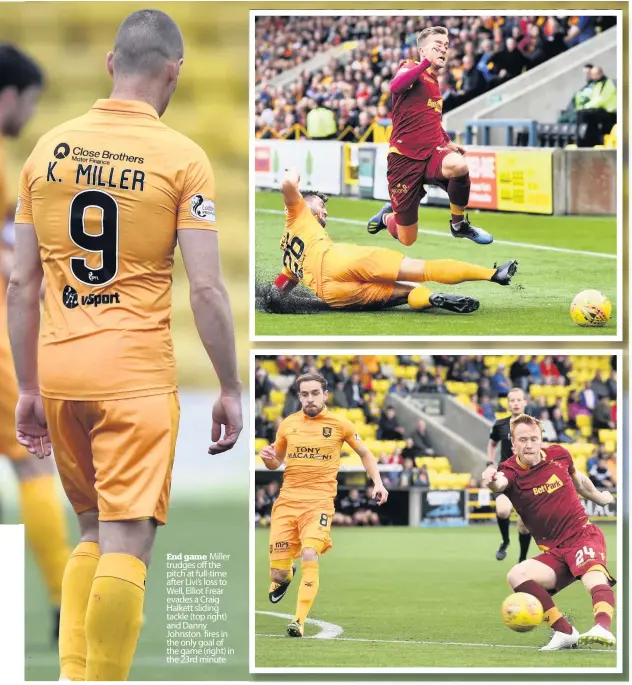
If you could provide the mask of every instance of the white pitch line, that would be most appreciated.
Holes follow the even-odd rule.
[[[340,626],[335,624],[310,618],[306,618],[306,623],[314,625],[320,628],[320,632],[312,636],[308,636],[308,639],[342,639],[337,636],[342,634],[344,629]],[[265,611],[257,611],[254,613],[292,620],[295,616],[288,614]]]
[[[536,646],[522,645],[506,645],[486,643],[472,643],[452,642],[430,641],[400,640],[372,639],[366,638],[337,637],[335,638],[328,638],[337,641],[342,641],[368,643],[401,644],[426,645],[433,646],[450,646],[465,647],[488,648],[516,649],[539,650],[540,648]],[[256,637],[267,637],[286,638],[285,634],[265,634],[255,633]],[[583,650],[583,653],[589,652],[595,652],[614,653],[614,650],[598,649],[592,649],[588,650]],[[265,612],[255,612],[258,613],[267,613]],[[311,620],[307,619],[308,623]]]
[[[501,240],[494,240],[494,245],[497,245],[546,251],[598,258],[610,259],[617,260],[617,254],[600,253],[589,251],[576,250],[572,249],[517,242]],[[328,217],[328,221],[354,225],[365,226],[367,222],[343,218]],[[453,238],[448,232],[436,231],[420,228],[418,233],[422,234],[436,236],[444,238]],[[256,212],[279,215],[285,215],[284,211],[272,209],[260,208]]]

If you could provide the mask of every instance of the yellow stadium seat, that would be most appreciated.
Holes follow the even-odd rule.
[[[504,412],[495,412],[496,420],[498,420],[502,419],[510,415],[510,412],[506,411]]]
[[[270,400],[273,405],[284,405],[285,401],[285,393],[281,391],[277,390],[270,391]]]
[[[605,443],[609,441],[616,441],[617,435],[617,431],[610,429],[599,429],[598,434],[599,440],[601,443]]]
[[[265,447],[269,444],[268,440],[264,438],[255,438],[255,449],[258,454],[264,447]]]
[[[347,410],[347,418],[351,421],[356,424],[365,422],[365,416],[363,410],[359,408],[353,408]]]
[[[580,428],[581,435],[586,438],[589,438],[592,434],[592,430],[591,426],[587,426],[585,425]]]
[[[576,423],[579,429],[586,427],[592,428],[592,416],[588,415],[581,414],[576,416]]]
[[[373,389],[376,393],[380,392],[387,393],[390,387],[390,381],[386,379],[379,379],[373,381]]]
[[[266,419],[273,422],[280,418],[282,414],[282,407],[278,405],[273,406],[268,406],[264,407],[263,412]]]
[[[609,454],[616,452],[617,448],[617,446],[616,441],[612,440],[607,440],[604,444],[605,451]]]

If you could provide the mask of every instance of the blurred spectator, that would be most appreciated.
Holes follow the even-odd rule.
[[[580,393],[580,405],[592,413],[596,406],[598,398],[594,390],[590,381],[586,381],[584,388]]]
[[[544,409],[540,414],[540,418],[542,430],[543,439],[547,442],[556,442],[558,437],[554,426],[550,418],[548,410]]]
[[[482,395],[480,405],[482,410],[482,414],[485,418],[493,423],[496,421],[496,413],[493,405],[488,395]]]
[[[520,355],[517,360],[512,363],[509,373],[512,385],[515,387],[520,388],[525,392],[527,392],[529,387],[529,380],[530,374],[528,364],[526,363],[524,355]]]
[[[427,423],[422,419],[420,419],[417,424],[416,430],[411,437],[419,450],[420,450],[421,456],[434,456],[435,452],[431,446],[430,441],[427,435]]]
[[[575,441],[570,436],[566,434],[566,425],[560,407],[555,406],[551,413],[551,421],[557,437],[558,442],[571,443]]]
[[[578,147],[591,147],[603,143],[604,135],[609,133],[617,121],[617,87],[612,79],[606,76],[601,67],[595,66],[591,70],[590,74],[593,86],[590,92],[590,98],[583,107],[577,110],[578,136]]]
[[[539,362],[536,355],[533,355],[527,364],[532,383],[538,385],[542,384],[542,373]]]
[[[614,370],[612,370],[608,379],[606,382],[608,386],[609,390],[609,396],[612,401],[617,401],[617,372]]]
[[[379,439],[384,440],[400,440],[403,436],[404,430],[398,423],[394,407],[388,406],[380,419],[378,433]]]
[[[381,407],[377,400],[377,396],[375,391],[371,390],[368,394],[365,399],[364,411],[365,415],[365,421],[370,424],[374,424],[378,423],[381,415]]]
[[[345,385],[342,381],[338,381],[334,387],[333,398],[333,405],[343,408],[349,408],[349,401],[348,396],[345,390]]]
[[[477,394],[472,394],[470,397],[470,408],[476,413],[481,416],[483,416],[483,410],[479,403]]]
[[[329,390],[335,388],[337,383],[341,380],[339,375],[333,367],[332,359],[329,356],[325,361],[323,365],[319,370],[319,372],[327,381]]]
[[[615,452],[608,457],[607,462],[607,467],[610,472],[613,485],[616,489],[617,483],[617,456]]]
[[[614,488],[614,482],[606,461],[602,456],[594,466],[593,465],[588,474],[591,481],[597,489],[609,489]]]
[[[446,25],[450,31],[451,39],[446,68],[440,76],[440,88],[445,99],[444,112],[509,79],[559,53],[594,30],[609,25],[600,17],[591,17],[586,26],[579,26],[578,17],[491,17],[484,22],[482,17],[466,16],[403,17],[399,16],[303,16],[288,17],[257,17],[255,24],[255,78],[257,89],[254,117],[257,136],[299,135],[293,123],[306,128],[318,138],[339,137],[343,140],[354,141],[366,135],[368,140],[374,140],[372,124],[388,125],[392,103],[388,86],[403,59],[420,60],[415,38],[420,30],[432,25]],[[347,41],[356,41],[356,46],[315,69],[303,69],[288,85],[278,86],[271,83],[279,74],[306,63],[318,54]]]
[[[530,63],[521,51],[517,49],[517,44],[515,38],[508,38],[503,48],[492,55],[491,61],[490,70],[494,77],[491,82],[492,85],[497,86],[517,76],[529,68]]]
[[[400,487],[429,487],[429,479],[427,469],[425,466],[420,468],[415,466],[414,461],[409,458],[404,460],[402,470],[400,473],[399,482]]]
[[[363,407],[365,403],[364,396],[364,390],[360,382],[360,374],[355,371],[347,381],[344,387],[344,390],[347,398],[348,408],[354,408]]]
[[[389,392],[403,397],[409,395],[410,391],[403,378],[398,378],[394,384],[390,388]]]
[[[609,384],[603,379],[601,370],[597,370],[591,384],[594,391],[597,397],[597,401],[604,397],[610,398],[610,394],[611,390]],[[615,397],[616,399],[616,392]]]
[[[612,419],[610,405],[608,397],[601,397],[593,413],[593,433],[597,436],[599,429],[613,429],[617,426]]]
[[[511,387],[510,383],[505,374],[505,368],[504,364],[500,364],[491,379],[491,384],[493,392],[499,397],[506,397]]]
[[[286,393],[284,405],[282,412],[283,417],[286,417],[298,411],[300,407],[300,403],[298,399],[298,392],[296,387],[294,383],[291,384]]]
[[[592,63],[588,63],[583,66],[584,83],[573,95],[566,109],[562,111],[558,117],[558,123],[577,123],[577,111],[584,108],[589,101],[591,93],[594,87],[594,83],[591,78],[591,71],[593,67]]]
[[[268,404],[270,392],[276,388],[269,378],[268,372],[264,369],[260,367],[255,370],[255,400],[261,400],[264,404]]]
[[[577,428],[576,418],[580,415],[591,415],[591,411],[581,404],[576,391],[572,389],[569,393],[567,400],[568,421],[571,428]]]
[[[540,365],[543,383],[548,385],[549,384],[555,384],[560,376],[560,372],[556,365],[555,365],[551,356],[546,356],[543,360]]]

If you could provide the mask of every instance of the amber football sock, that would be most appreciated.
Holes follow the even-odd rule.
[[[92,585],[99,560],[99,545],[93,542],[81,542],[73,551],[66,565],[62,585],[62,596],[59,645],[59,650],[61,677],[74,681],[84,681],[86,673],[86,642],[85,625],[86,613]]]
[[[571,635],[573,631],[572,627],[556,606],[552,598],[549,594],[543,587],[533,580],[529,580],[522,583],[514,588],[515,593],[521,592],[530,594],[539,600],[544,610],[544,622],[556,631]]]
[[[595,586],[591,590],[594,616],[596,625],[600,625],[607,630],[611,630],[612,618],[613,618],[615,601],[613,590],[607,585],[604,584]]]
[[[90,595],[86,617],[86,638],[87,644],[86,681],[123,681],[127,679],[137,644],[142,622],[143,604],[145,591],[146,567],[144,563],[131,555],[115,553],[107,553],[101,557],[95,576]]]
[[[424,286],[417,286],[408,294],[408,303],[411,308],[415,310],[423,310],[433,307],[429,299],[433,292]]]
[[[457,284],[466,281],[480,281],[484,280],[489,281],[496,272],[494,268],[486,268],[472,264],[451,259],[445,259],[441,260],[429,260],[425,261],[424,277],[422,282],[426,282],[430,281],[447,284]]]
[[[450,202],[450,209],[453,223],[457,223],[463,219],[464,210],[467,206],[469,200],[471,184],[469,173],[459,177],[449,179],[447,186],[447,192]]]
[[[47,475],[21,481],[19,486],[20,494],[22,520],[24,524],[26,540],[34,555],[47,587],[50,603],[54,606],[60,606],[62,583],[65,567],[71,552],[68,542],[66,522],[61,497],[57,490],[56,477]]]
[[[298,594],[298,598],[296,614],[294,620],[299,620],[303,626],[318,592],[319,584],[319,563],[315,561],[303,561],[301,567],[301,580]]]
[[[455,225],[459,223],[464,219],[465,207],[461,207],[451,203],[450,205],[451,219],[452,224]]]

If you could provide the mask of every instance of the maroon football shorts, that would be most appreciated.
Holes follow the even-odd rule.
[[[423,187],[424,183],[439,186],[447,190],[447,180],[442,176],[441,171],[443,159],[453,152],[447,148],[440,146],[432,151],[430,157],[425,160],[416,160],[394,152],[389,153],[387,157],[387,176],[389,195],[398,225],[407,226],[417,222],[419,205],[426,193]]]
[[[558,546],[533,558],[552,568],[556,575],[556,592],[560,591],[582,576],[593,567],[600,566],[605,570],[610,586],[614,586],[616,582],[607,569],[607,556],[605,538],[600,528],[590,522],[576,534]]]

